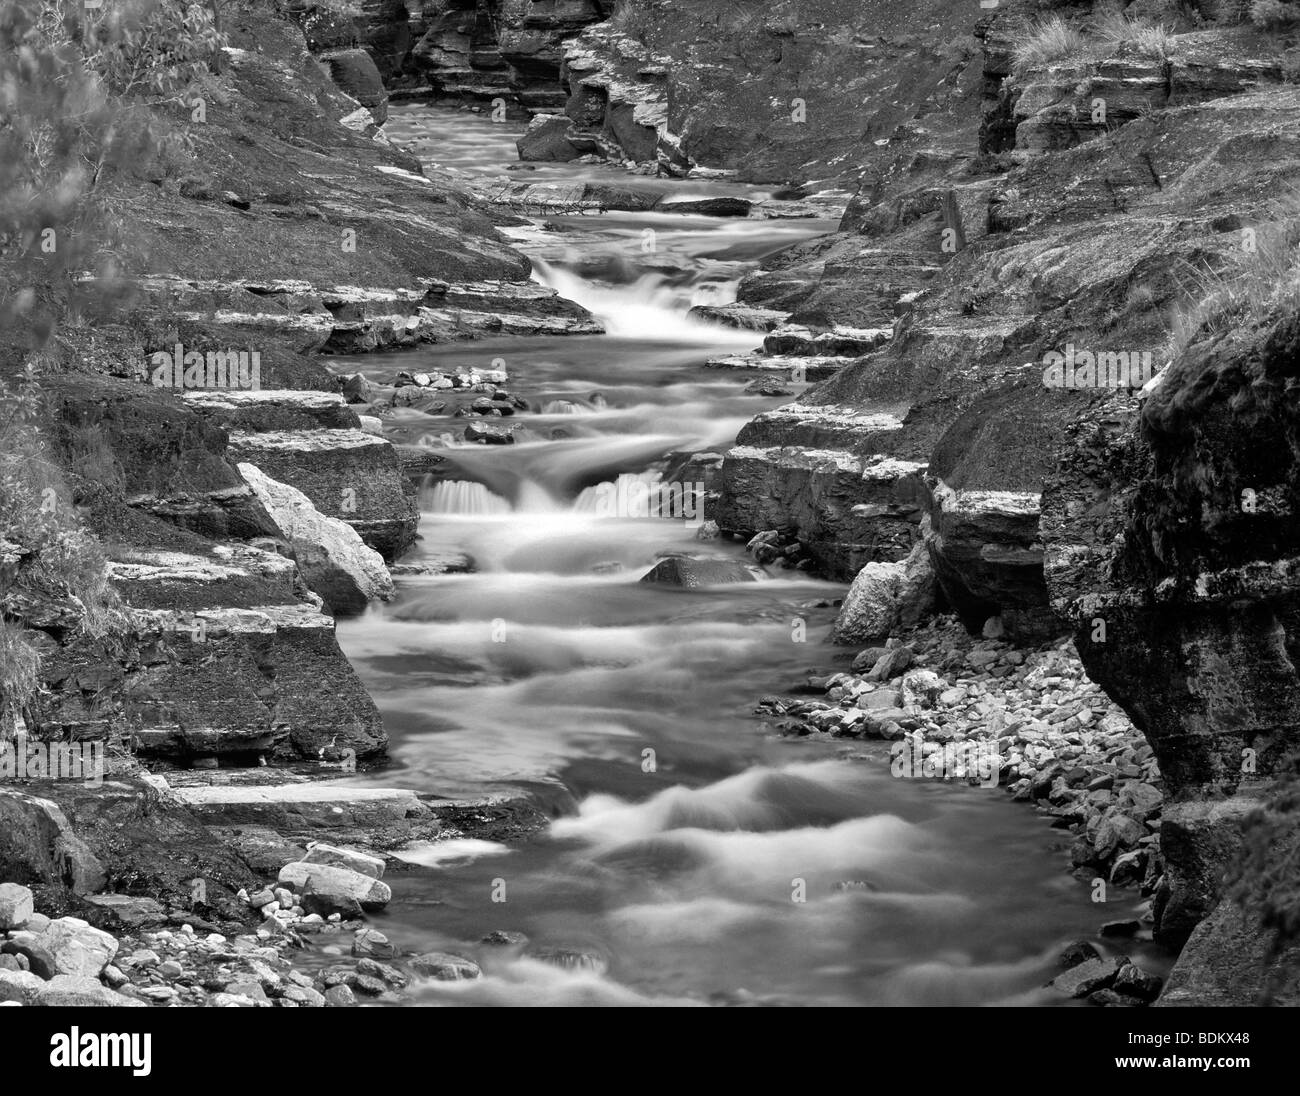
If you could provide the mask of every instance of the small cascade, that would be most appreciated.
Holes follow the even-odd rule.
[[[439,482],[422,494],[422,509],[429,513],[468,516],[485,516],[509,513],[512,507],[506,500],[488,490],[482,483],[456,480]]]
[[[573,512],[584,515],[632,519],[649,518],[676,519],[697,517],[699,513],[698,499],[684,493],[682,484],[664,484],[660,471],[648,471],[637,473],[622,473],[616,479],[587,487],[580,492],[571,507]]]
[[[752,332],[734,331],[701,323],[685,315],[688,309],[697,304],[720,304],[734,299],[734,283],[699,283],[683,286],[670,286],[661,275],[648,273],[628,284],[609,285],[594,281],[541,259],[534,258],[534,273],[537,280],[590,310],[605,326],[609,334],[616,337],[647,340],[659,343],[677,343],[752,346],[755,340]]]

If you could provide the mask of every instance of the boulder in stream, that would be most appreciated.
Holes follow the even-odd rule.
[[[639,581],[645,583],[658,584],[690,589],[700,587],[758,581],[760,571],[740,561],[720,559],[700,559],[684,556],[672,556],[662,560]]]

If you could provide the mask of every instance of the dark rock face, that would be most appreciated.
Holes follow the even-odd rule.
[[[1224,869],[1240,847],[1242,819],[1263,800],[1274,778],[1289,771],[1300,734],[1300,677],[1295,670],[1300,607],[1290,579],[1300,538],[1296,514],[1300,476],[1294,377],[1300,357],[1300,316],[1283,311],[1198,342],[1170,366],[1138,413],[1121,404],[1080,423],[1060,470],[1047,484],[1043,525],[1048,554],[1048,580],[1055,604],[1076,623],[1079,648],[1091,675],[1119,701],[1152,743],[1174,802],[1166,809],[1162,844],[1170,870],[1159,928],[1166,938],[1179,943],[1219,900]]]
[[[355,99],[368,109],[377,124],[383,125],[388,115],[388,97],[379,71],[369,53],[361,48],[323,53],[320,58],[329,68],[331,77],[340,89]]]
[[[895,561],[907,552],[907,518],[869,469],[892,468],[901,494],[907,481],[923,480],[920,511],[931,515],[930,547],[944,595],[973,627],[997,612],[1013,636],[1038,638],[1064,629],[1048,600],[1038,516],[1043,479],[1055,466],[1056,451],[1082,409],[1104,405],[1113,390],[1048,388],[1043,383],[1044,356],[1067,347],[1150,355],[1152,371],[1164,363],[1165,312],[1184,292],[1181,272],[1202,262],[1232,266],[1241,234],[1227,229],[1228,191],[1270,193],[1297,161],[1294,144],[1271,135],[1294,103],[1290,89],[1236,93],[1257,69],[1242,46],[1229,46],[1216,61],[1219,74],[1203,86],[1222,89],[1224,97],[1127,122],[1086,144],[1051,151],[1017,145],[1010,159],[978,165],[937,147],[903,148],[887,171],[871,172],[844,217],[840,235],[775,256],[739,289],[742,304],[787,309],[821,339],[830,339],[836,324],[892,325],[892,339],[846,360],[831,377],[745,427],[724,466],[718,524],[741,535],[772,527],[794,532],[832,576],[847,578],[866,561]],[[1189,63],[1206,64],[1207,41],[1193,34],[1187,47]],[[984,69],[997,84],[1005,57],[990,51]],[[809,478],[809,467],[835,471],[833,490]],[[975,125],[955,108],[937,123]],[[1016,14],[998,9],[992,28]]]
[[[23,792],[0,788],[0,876],[72,894],[88,894],[107,886],[124,894],[140,894],[187,910],[198,902],[213,915],[242,921],[246,915],[234,895],[237,889],[251,885],[254,879],[246,864],[220,843],[187,809],[140,777],[116,776],[93,788],[69,781],[35,782]],[[78,914],[95,923],[120,919],[111,911],[84,904],[73,908]],[[64,900],[51,895],[43,905],[62,905]],[[204,881],[201,889],[194,886],[195,879]]]
[[[59,805],[48,799],[11,788],[1,788],[0,793],[0,874],[8,881],[24,884],[42,883],[65,887],[75,893],[89,893],[103,886],[106,878],[103,865],[77,833]]]
[[[1278,957],[1269,954],[1269,942],[1259,929],[1257,917],[1226,900],[1195,928],[1185,946],[1157,1003],[1162,1007],[1251,1007],[1260,1005],[1261,984],[1267,982],[1270,1004],[1293,1007],[1300,1003],[1300,981],[1295,973],[1300,967],[1300,948],[1292,947]],[[1261,973],[1270,969],[1279,973],[1266,980]]]
[[[216,538],[275,535],[274,524],[226,457],[226,435],[172,394],[109,378],[77,376],[51,379],[44,386],[50,394],[59,425],[58,441],[65,463],[86,471],[88,500],[94,502],[108,492],[119,492],[130,508],[152,514],[200,536]]]
[[[502,96],[531,110],[562,107],[564,98],[560,83],[563,43],[586,26],[609,17],[614,7],[612,0],[361,0],[362,17],[356,22],[360,36],[389,86],[407,92],[430,90],[443,94],[488,98]]]

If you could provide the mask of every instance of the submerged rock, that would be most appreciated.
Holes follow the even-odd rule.
[[[466,426],[464,437],[467,442],[498,445],[505,444],[514,444],[515,438],[512,429],[508,427],[491,425],[480,421],[475,421]]]
[[[662,201],[655,207],[656,212],[665,213],[688,214],[722,217],[748,217],[752,207],[752,201],[742,198],[725,196],[699,199]]]
[[[646,583],[664,585],[690,589],[708,586],[752,582],[758,581],[757,569],[738,561],[715,559],[698,559],[682,556],[672,556],[662,560],[639,581]]]
[[[419,975],[441,981],[455,981],[476,979],[482,976],[482,972],[478,964],[469,959],[444,952],[428,952],[412,958],[408,965]]]

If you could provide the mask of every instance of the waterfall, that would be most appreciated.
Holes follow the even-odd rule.
[[[608,285],[590,281],[571,271],[535,258],[535,276],[538,281],[590,310],[605,326],[608,334],[616,337],[641,339],[658,343],[707,344],[716,347],[734,342],[738,349],[751,349],[756,341],[753,332],[738,331],[702,323],[687,316],[685,310],[697,303],[717,304],[734,298],[734,286],[725,289],[716,283],[701,283],[681,288],[669,286],[661,275],[647,273],[630,284]]]
[[[460,480],[438,482],[422,498],[422,507],[426,512],[453,515],[479,516],[509,513],[512,507],[506,500],[488,490],[483,484]]]

